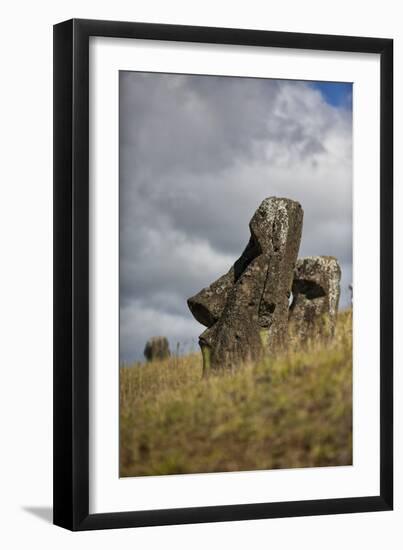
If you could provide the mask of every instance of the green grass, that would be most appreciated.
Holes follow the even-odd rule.
[[[332,343],[314,343],[308,349],[291,352],[253,364],[244,364],[233,374],[227,372],[203,378],[201,353],[127,368],[120,369],[120,476],[135,476],[266,469],[347,465],[352,463],[352,357],[351,310],[339,313],[336,335]]]

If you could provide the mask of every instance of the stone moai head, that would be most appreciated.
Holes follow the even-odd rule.
[[[341,270],[336,258],[328,256],[316,256],[299,259],[294,270],[294,278],[292,288],[293,298],[289,313],[289,335],[292,342],[303,343],[316,338],[333,337],[335,331],[340,291]]]
[[[188,300],[189,308],[196,319],[207,327],[199,339],[204,361],[204,372],[226,368],[234,368],[241,362],[258,359],[264,351],[277,349],[285,344],[288,332],[288,319],[289,299],[302,231],[303,211],[299,203],[289,199],[272,197],[264,200],[254,214],[249,225],[251,235],[249,242],[241,256],[235,263],[229,272]]]
[[[168,341],[166,337],[151,337],[147,342],[144,351],[144,355],[147,361],[162,360],[170,357],[170,352],[169,345]]]

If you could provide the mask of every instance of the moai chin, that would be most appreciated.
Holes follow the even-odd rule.
[[[144,355],[147,361],[162,360],[170,357],[169,343],[166,337],[151,337],[147,342],[144,351]]]
[[[259,359],[264,351],[273,351],[285,345],[288,334],[288,319],[289,299],[302,231],[303,211],[299,203],[285,198],[270,197],[264,200],[254,214],[249,225],[251,235],[249,242],[241,256],[235,263],[229,272],[188,300],[189,307],[195,318],[207,327],[200,337],[199,341],[203,355],[204,371],[233,368],[243,361]]]
[[[341,269],[336,258],[329,256],[316,256],[298,259],[294,272],[294,278],[292,287],[293,299],[289,313],[289,334],[291,342],[303,344],[318,338],[333,338],[335,330],[340,292]]]

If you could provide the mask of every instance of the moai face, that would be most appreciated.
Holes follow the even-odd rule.
[[[289,299],[302,231],[303,211],[299,203],[288,199],[272,197],[264,200],[256,211],[249,224],[251,236],[246,248],[229,272],[193,297],[188,299],[188,305],[195,318],[209,328],[200,336],[200,344],[203,354],[205,371],[236,367],[241,362],[258,359],[264,351],[276,350],[285,344],[287,337]]]
[[[292,288],[293,298],[289,314],[289,337],[295,343],[304,343],[310,340],[327,337],[332,338],[335,330],[340,292],[340,284],[341,270],[336,258],[328,256],[319,256],[299,259],[294,272],[294,279]]]

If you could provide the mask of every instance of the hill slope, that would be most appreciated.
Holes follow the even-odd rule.
[[[234,374],[224,373],[203,379],[201,355],[197,354],[120,369],[120,476],[133,476],[285,468],[344,465],[352,464],[352,312],[348,310],[339,314],[336,337],[331,344],[314,343],[309,350],[295,352],[240,367]]]

